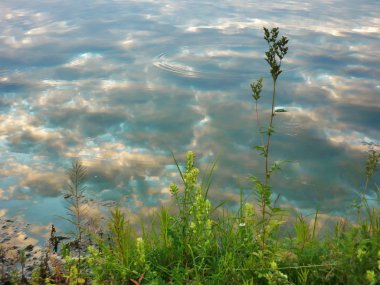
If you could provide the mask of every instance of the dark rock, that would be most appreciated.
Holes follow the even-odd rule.
[[[34,247],[31,243],[30,245],[26,246],[25,249],[27,251],[32,251]]]

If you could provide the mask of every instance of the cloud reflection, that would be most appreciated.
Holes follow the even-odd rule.
[[[95,198],[124,202],[134,211],[150,212],[169,200],[168,186],[171,181],[180,181],[169,152],[173,151],[182,160],[187,149],[194,149],[198,156],[201,168],[220,157],[210,196],[215,201],[226,199],[233,205],[238,202],[239,189],[248,194],[250,186],[246,178],[253,173],[262,174],[262,161],[250,147],[258,143],[254,109],[248,83],[263,75],[265,88],[261,105],[263,123],[269,115],[271,85],[263,55],[266,47],[262,37],[262,26],[279,26],[282,32],[290,38],[290,50],[279,85],[278,103],[290,112],[276,116],[275,126],[277,134],[273,139],[273,158],[293,160],[279,176],[274,192],[282,193],[283,201],[305,210],[322,204],[325,211],[340,211],[350,204],[356,193],[350,179],[358,173],[358,166],[365,158],[363,139],[379,143],[379,98],[380,58],[378,49],[379,35],[378,4],[373,1],[363,1],[359,7],[355,1],[284,1],[276,4],[241,1],[203,2],[195,1],[95,1],[73,2],[43,1],[38,3],[4,0],[0,5],[0,91],[1,181],[0,188],[0,215],[4,216],[11,207],[9,201],[25,200],[25,209],[34,209],[27,201],[42,199],[59,199],[66,183],[65,172],[72,158],[81,157],[88,168],[90,192]]]

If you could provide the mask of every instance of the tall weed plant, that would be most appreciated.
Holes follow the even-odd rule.
[[[272,188],[270,184],[270,180],[273,172],[280,169],[281,161],[275,161],[271,166],[270,161],[270,154],[271,140],[272,136],[275,132],[274,123],[274,119],[276,114],[275,109],[277,80],[282,72],[282,61],[287,53],[288,49],[288,41],[287,37],[283,37],[279,38],[279,28],[268,29],[264,27],[264,38],[268,45],[268,49],[265,53],[265,59],[269,66],[272,79],[273,88],[271,108],[270,116],[268,120],[268,126],[263,130],[260,124],[258,106],[258,102],[261,97],[262,87],[263,89],[263,78],[258,79],[255,83],[250,84],[252,92],[252,96],[255,101],[256,120],[259,127],[259,133],[261,144],[256,146],[256,148],[261,156],[263,156],[265,161],[264,165],[265,175],[264,179],[260,179],[256,176],[252,176],[251,179],[254,184],[257,201],[259,205],[259,210],[261,214],[260,231],[262,249],[265,250],[267,238],[275,228],[281,224],[280,220],[273,219],[273,216],[279,213],[280,209],[272,205]]]

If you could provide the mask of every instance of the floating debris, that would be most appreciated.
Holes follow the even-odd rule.
[[[288,112],[285,108],[281,107],[276,107],[275,110],[275,112],[280,113],[284,112]]]

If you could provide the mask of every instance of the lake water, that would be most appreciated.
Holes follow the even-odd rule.
[[[289,111],[276,116],[271,156],[272,160],[287,159],[292,161],[274,176],[274,193],[281,193],[280,204],[294,206],[306,212],[317,209],[326,214],[345,214],[362,187],[364,179],[363,173],[367,147],[363,142],[380,144],[380,5],[378,0],[288,1],[175,1],[124,1],[118,0],[46,1],[2,0],[0,4],[0,216],[17,219],[34,224],[33,233],[47,232],[51,223],[65,225],[57,216],[65,214],[65,202],[61,194],[66,186],[66,172],[73,158],[80,157],[88,169],[87,195],[91,199],[127,207],[131,212],[146,215],[170,200],[168,189],[170,182],[180,182],[170,151],[174,153],[179,161],[184,161],[186,150],[192,150],[197,154],[199,168],[204,169],[219,157],[209,196],[214,203],[225,200],[230,207],[236,207],[241,189],[248,200],[253,198],[247,176],[263,174],[263,161],[252,148],[259,140],[249,83],[264,76],[264,90],[260,105],[262,123],[266,120],[271,101],[271,80],[264,57],[266,49],[262,28],[279,26],[281,35],[289,37],[289,51],[283,63],[283,72],[278,82],[277,105]],[[89,202],[94,215],[102,211]]]

